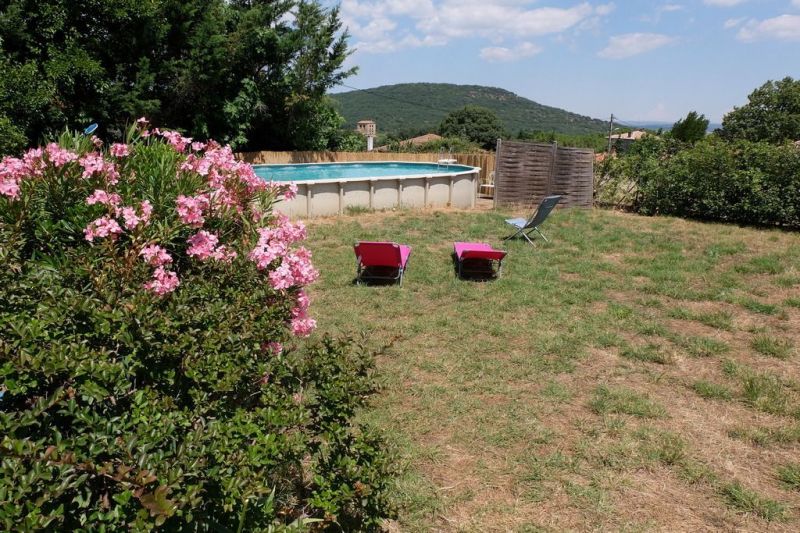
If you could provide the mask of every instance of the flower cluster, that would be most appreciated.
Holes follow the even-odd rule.
[[[202,194],[197,196],[189,197],[182,195],[177,197],[176,202],[176,209],[180,219],[183,223],[195,227],[202,226],[205,221],[204,212],[210,208],[210,201],[207,195]]]
[[[163,266],[159,266],[154,272],[152,280],[144,284],[144,288],[160,296],[173,292],[180,284],[179,278],[175,272],[167,271]]]
[[[28,150],[22,158],[6,157],[0,161],[0,194],[14,200],[19,198],[21,191],[20,186],[24,178],[29,178],[40,177],[47,165],[44,159],[44,151],[40,148]]]
[[[94,152],[90,152],[81,157],[78,161],[83,169],[83,179],[89,179],[98,175],[104,177],[108,185],[114,185],[118,183],[119,175],[116,165],[112,162],[106,161],[101,153]]]
[[[194,235],[188,238],[187,242],[190,246],[187,250],[187,255],[194,257],[201,261],[205,261],[212,259],[228,263],[232,262],[237,256],[236,252],[223,245],[218,244],[219,240],[217,236],[202,229]]]
[[[299,290],[297,297],[297,306],[292,310],[291,330],[294,335],[304,337],[309,335],[316,328],[316,321],[308,316],[308,309],[310,305],[310,301],[304,290]]]
[[[130,153],[128,145],[119,143],[115,143],[111,145],[109,150],[110,154],[115,157],[120,158],[128,156]]]
[[[293,245],[306,239],[306,229],[302,222],[292,222],[284,215],[274,213],[259,200],[282,197],[290,200],[298,194],[296,184],[268,182],[258,177],[251,165],[236,160],[230,147],[212,141],[199,142],[173,131],[149,130],[147,119],[143,117],[136,121],[139,138],[162,137],[180,156],[175,178],[183,193],[175,197],[173,216],[166,215],[174,236],[190,230],[184,246],[179,241],[159,242],[153,239],[154,233],[171,234],[148,229],[154,209],[150,202],[135,196],[133,161],[120,162],[138,149],[135,144],[112,143],[104,153],[101,140],[95,137],[90,138],[96,148],[84,153],[77,153],[53,143],[27,152],[20,158],[7,157],[0,160],[0,197],[12,202],[19,200],[26,190],[24,183],[41,177],[54,170],[61,176],[75,178],[86,192],[85,205],[103,207],[103,212],[83,228],[85,240],[92,243],[105,239],[111,248],[130,246],[151,270],[151,278],[142,285],[144,289],[158,296],[167,296],[180,286],[179,272],[187,263],[174,260],[182,254],[196,262],[232,263],[239,257],[236,249],[250,240],[239,233],[256,223],[257,241],[247,252],[247,257],[263,275],[263,282],[282,297],[297,301],[285,323],[294,335],[303,336],[309,335],[317,323],[308,315],[309,300],[303,288],[317,279],[320,273],[312,266],[310,250]],[[279,341],[274,341],[266,348],[270,353],[279,354],[283,348]],[[221,235],[233,236],[230,243],[221,243]],[[220,234],[220,227],[238,229]],[[194,184],[194,190],[185,188],[188,183]],[[230,223],[239,219],[247,223]]]

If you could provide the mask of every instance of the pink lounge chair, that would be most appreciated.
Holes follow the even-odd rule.
[[[502,262],[508,252],[494,249],[489,245],[485,243],[465,242],[454,242],[454,252],[458,268],[458,276],[462,278],[465,273],[487,275],[490,277],[501,277]],[[482,268],[465,268],[465,263],[476,265]],[[497,270],[494,269],[494,262],[497,261]]]
[[[404,275],[411,252],[412,247],[391,242],[357,242],[354,247],[355,254],[357,259],[357,274],[356,283],[359,284],[366,279],[396,280],[402,288]]]

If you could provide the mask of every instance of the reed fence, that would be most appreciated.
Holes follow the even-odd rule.
[[[561,147],[556,144],[522,142],[514,141],[498,141],[494,182],[494,196],[495,206],[536,206],[546,195],[557,194],[564,196],[559,205],[565,207],[592,207],[594,179],[593,172],[594,154],[593,150]]]
[[[344,152],[322,151],[260,151],[258,152],[247,152],[236,154],[238,159],[253,164],[276,164],[332,162],[381,161],[424,162],[435,162],[440,158],[438,153],[403,153],[381,152]],[[480,179],[482,184],[487,184],[491,182],[491,175],[495,167],[495,155],[488,153],[466,153],[464,154],[448,154],[448,157],[456,158],[458,164],[466,165],[481,168]]]

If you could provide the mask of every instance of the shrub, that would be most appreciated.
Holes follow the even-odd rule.
[[[353,415],[372,390],[371,355],[350,342],[328,339],[292,350],[296,336],[305,336],[314,328],[303,287],[317,278],[307,250],[294,244],[305,237],[305,227],[272,212],[274,203],[294,189],[260,181],[249,166],[235,162],[228,147],[193,142],[174,132],[147,131],[141,124],[130,129],[126,144],[114,144],[106,153],[95,148],[89,138],[64,134],[58,144],[27,152],[22,159],[5,158],[0,165],[0,451],[0,525],[4,529],[86,529],[261,530],[319,519],[322,526],[372,529],[385,513],[389,467],[379,437],[353,423]]]
[[[781,146],[743,141],[728,143],[712,138],[697,143],[694,147],[673,153],[662,151],[640,159],[639,164],[630,167],[629,175],[636,181],[638,189],[636,209],[645,214],[663,214],[710,220],[759,225],[777,225],[795,228],[800,227],[800,151],[788,145]]]

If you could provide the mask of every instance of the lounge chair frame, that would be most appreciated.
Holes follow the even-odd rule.
[[[390,266],[364,266],[360,256],[356,253],[356,270],[357,268],[356,284],[359,285],[366,281],[373,280],[381,280],[398,282],[399,286],[402,287],[406,268],[410,259],[410,253],[405,264],[398,267]],[[375,270],[385,270],[388,272],[397,272],[392,275],[380,275],[374,274]],[[356,242],[353,249],[361,243]],[[395,243],[387,243],[390,244],[397,244]]]
[[[504,241],[522,236],[526,240],[532,245],[534,244],[530,237],[531,233],[535,232],[539,234],[545,242],[550,242],[539,227],[548,217],[550,213],[558,203],[563,196],[557,195],[553,195],[544,198],[534,213],[524,225],[520,226],[514,223],[517,219],[510,219],[506,220],[507,223],[517,228],[516,232],[504,238]]]
[[[496,250],[483,243],[454,243],[454,250],[453,255],[457,265],[457,277],[463,280],[464,274],[487,274],[496,279],[501,277],[503,260],[506,256],[507,252],[500,250]],[[489,270],[481,269],[470,269],[465,267],[465,263],[470,261],[481,261],[489,264]],[[485,248],[476,248],[473,250],[464,250],[462,258],[458,254],[457,244],[474,244]],[[498,257],[485,257],[487,252],[491,255],[503,254]]]

